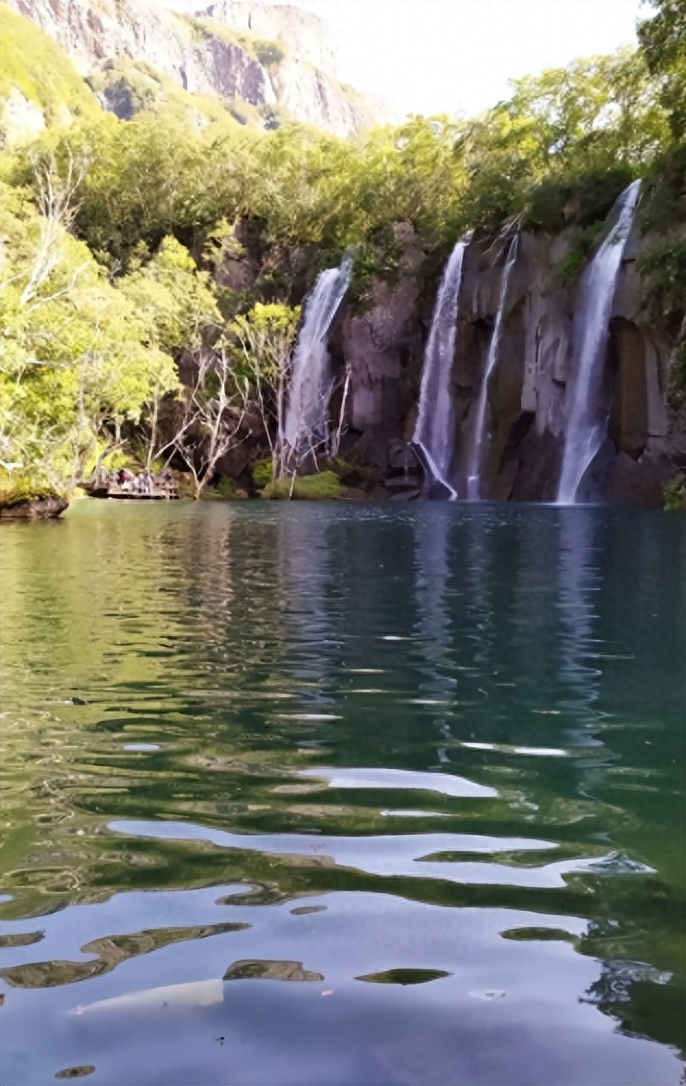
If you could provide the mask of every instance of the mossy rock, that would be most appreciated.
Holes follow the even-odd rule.
[[[295,500],[336,500],[342,496],[342,487],[340,481],[332,471],[325,471],[320,473],[301,477],[280,479],[267,485],[262,492],[262,497],[274,500],[287,500],[291,498]]]
[[[56,496],[52,496],[35,499],[14,501],[9,505],[0,500],[0,520],[43,520],[57,518],[68,508],[69,503],[67,499]]]
[[[10,476],[2,470],[0,474],[0,509],[10,509],[32,503],[35,504],[46,501],[64,499],[66,509],[66,500],[63,495],[58,493],[45,482],[24,476]]]

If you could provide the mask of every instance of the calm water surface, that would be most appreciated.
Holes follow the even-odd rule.
[[[77,1074],[101,1084],[535,1084],[677,1086],[684,1044],[684,518],[648,511],[443,505],[394,506],[227,504],[146,506],[83,501],[61,523],[2,527],[3,859],[0,903],[1,1079],[8,1086],[34,1086]]]

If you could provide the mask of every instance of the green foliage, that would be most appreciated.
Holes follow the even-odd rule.
[[[252,468],[252,476],[254,484],[257,488],[261,489],[268,485],[272,479],[272,462],[268,459],[264,459],[256,462]]]
[[[571,232],[569,250],[556,267],[558,281],[563,288],[575,280],[587,263],[595,244],[603,230],[605,224],[603,219],[584,228],[579,227]]]
[[[639,42],[651,72],[662,77],[661,86],[661,96],[663,104],[669,115],[670,123],[675,140],[683,140],[686,135],[686,7],[682,0],[648,0],[654,11],[652,16],[639,24],[638,29]]]
[[[234,349],[235,371],[239,379],[255,381],[273,390],[284,375],[300,317],[300,307],[292,308],[280,303],[264,304],[257,302],[247,314],[236,317],[230,324],[228,329],[236,344]]]
[[[650,78],[642,55],[621,49],[616,55],[575,61],[565,69],[551,69],[538,76],[514,81],[512,97],[466,127],[458,145],[468,175],[461,216],[464,225],[495,231],[505,223],[519,223],[556,231],[574,222],[584,226],[606,214],[619,192],[665,144],[669,136],[666,117],[659,100],[659,85]]]
[[[641,299],[643,306],[653,318],[669,323],[678,324],[686,310],[686,235],[674,231],[654,247],[643,252],[639,258],[638,265],[641,276]]]
[[[641,277],[641,305],[651,319],[663,325],[668,333],[676,338],[668,385],[668,402],[673,409],[678,410],[686,404],[686,145],[675,145],[657,158],[648,174],[640,216],[642,231],[660,235],[639,257],[638,267]]]
[[[325,471],[317,474],[292,478],[282,478],[268,484],[262,492],[262,497],[267,499],[286,500],[290,498],[297,500],[334,500],[340,498],[342,494],[341,484],[337,476],[331,471]]]
[[[51,486],[44,481],[29,473],[16,474],[0,469],[0,508],[6,508],[20,503],[37,501],[61,495]]]
[[[678,475],[673,479],[664,487],[663,496],[663,507],[665,511],[677,511],[686,509],[686,478],[682,475]]]
[[[268,69],[273,69],[285,58],[285,52],[280,43],[274,41],[257,39],[253,44],[254,53],[261,64]]]
[[[643,195],[639,213],[639,221],[643,232],[651,230],[663,233],[670,231],[679,224],[686,224],[686,142],[682,145],[673,145],[655,159],[646,173]]]
[[[123,56],[106,62],[104,66],[91,76],[87,80],[92,89],[106,99],[108,107],[120,118],[128,120],[136,114],[148,110],[157,110],[164,91],[162,78],[148,66],[136,64]]]
[[[126,123],[111,114],[104,114],[96,121],[73,127],[64,134],[47,133],[37,144],[37,153],[53,152],[61,165],[71,158],[90,163],[81,189],[75,228],[94,254],[116,272],[127,269],[133,249],[142,242],[153,252],[165,236],[173,233],[181,239],[191,239],[212,229],[222,216],[236,218],[244,208],[244,194],[254,173],[249,150],[255,137],[238,129],[217,141],[179,125],[173,117],[141,114]],[[15,169],[13,180],[21,184],[33,184],[33,167],[27,154]]]
[[[322,267],[331,267],[346,250],[356,254],[351,297],[365,300],[373,277],[397,276],[402,250],[395,224],[411,223],[430,261],[439,261],[458,235],[470,229],[492,233],[521,226],[550,233],[571,229],[571,248],[556,270],[563,285],[574,280],[588,259],[603,221],[617,196],[635,176],[645,175],[642,224],[665,235],[642,265],[645,307],[670,326],[683,319],[684,242],[674,224],[685,219],[685,148],[674,142],[674,101],[665,95],[679,57],[679,41],[662,62],[654,49],[590,58],[513,83],[510,97],[474,120],[413,117],[401,126],[380,128],[345,141],[287,120],[277,108],[206,100],[187,93],[147,64],[116,57],[91,82],[127,120],[87,111],[67,130],[49,130],[30,148],[18,150],[3,167],[9,260],[2,304],[7,347],[0,387],[0,420],[4,425],[0,461],[39,464],[45,477],[77,480],[84,464],[121,436],[141,442],[146,461],[165,447],[167,426],[184,410],[174,361],[211,355],[223,365],[221,412],[226,419],[247,417],[259,419],[271,456],[270,479],[284,474],[277,439],[299,310],[285,303],[299,299]],[[282,60],[280,45],[241,38],[217,23],[185,18],[188,35],[216,36],[274,67]],[[67,215],[52,223],[36,209],[43,206],[46,163],[56,180],[84,172],[71,193]],[[236,257],[259,270],[244,291],[217,290],[209,271]],[[217,419],[210,412],[186,430],[191,459]],[[203,411],[218,401],[217,369],[209,368],[199,395]],[[48,269],[28,302],[22,296],[40,266]],[[672,0],[654,0],[659,14],[673,18]],[[0,17],[32,27],[0,6]],[[680,386],[680,349],[673,372]]]
[[[193,349],[201,345],[205,332],[221,320],[216,303],[216,294],[208,273],[198,271],[195,262],[186,249],[172,237],[165,237],[153,259],[140,268],[132,271],[119,281],[119,289],[134,305],[146,324],[148,343],[167,353],[175,354],[183,348]]]
[[[233,479],[226,476],[222,476],[213,489],[215,494],[220,498],[229,499],[236,496],[236,485]]]
[[[59,124],[69,120],[71,115],[78,117],[94,117],[100,112],[96,99],[61,48],[54,43],[30,20],[12,11],[4,4],[0,4],[0,99],[6,99],[15,85],[27,99],[42,108],[47,124]]]
[[[35,484],[62,491],[75,485],[102,446],[115,439],[127,421],[137,423],[150,399],[179,387],[174,362],[149,336],[148,318],[124,292],[113,287],[84,244],[69,235],[64,224],[69,218],[66,189],[60,194],[60,179],[49,164],[42,173],[44,187],[50,184],[54,199],[43,215],[36,210],[25,191],[3,185],[0,194],[0,231],[5,236],[6,260],[0,283],[0,316],[3,327],[4,349],[0,371],[0,460],[17,478],[29,475]]]
[[[686,406],[686,337],[682,336],[676,346],[673,354],[669,376],[668,393],[668,404],[676,411]]]
[[[528,228],[536,230],[540,229],[553,234],[572,226],[589,229],[597,222],[605,219],[619,195],[636,177],[635,168],[627,163],[619,163],[613,166],[599,168],[576,175],[553,176],[547,177],[533,188],[530,194],[524,224]]]

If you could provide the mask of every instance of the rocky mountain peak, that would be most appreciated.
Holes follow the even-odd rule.
[[[328,28],[317,16],[293,6],[222,0],[191,16],[174,13],[142,0],[0,0],[1,4],[34,22],[67,53],[80,75],[96,86],[101,105],[127,120],[132,115],[130,100],[118,74],[116,86],[110,87],[107,72],[123,61],[161,75],[189,94],[217,99],[236,116],[235,103],[242,100],[263,116],[265,124],[274,125],[274,108],[280,106],[286,116],[344,137],[388,118],[388,114],[339,82],[335,75],[336,63],[334,43]]]
[[[209,18],[239,32],[281,43],[289,50],[318,69],[332,76],[337,74],[337,66],[335,42],[327,25],[317,16],[303,9],[290,5],[280,5],[250,2],[246,0],[222,0],[198,12],[197,18]]]

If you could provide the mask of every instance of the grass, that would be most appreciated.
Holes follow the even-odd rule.
[[[30,20],[12,11],[4,4],[0,4],[0,97],[7,99],[14,85],[29,100],[41,107],[47,124],[59,123],[65,106],[73,116],[89,117],[100,113],[100,107],[94,95],[85,82],[78,74],[67,54]]]
[[[267,485],[262,492],[262,497],[274,500],[287,500],[291,498],[297,500],[334,500],[340,498],[342,494],[342,487],[340,481],[332,471],[326,471],[312,475],[281,479]]]

